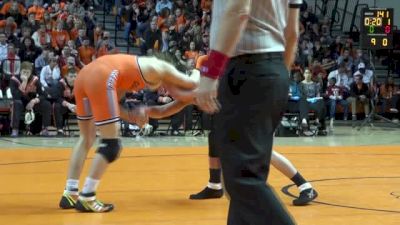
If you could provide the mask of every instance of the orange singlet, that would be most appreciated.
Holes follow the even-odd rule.
[[[117,54],[113,55],[106,55],[92,62],[83,68],[79,73],[75,81],[74,87],[74,91],[76,102],[76,113],[78,119],[83,120],[94,119],[96,125],[102,125],[119,121],[120,117],[119,100],[117,93],[124,91],[138,91],[144,88],[146,83],[140,70],[137,56],[122,54]]]

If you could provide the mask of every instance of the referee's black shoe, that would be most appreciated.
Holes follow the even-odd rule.
[[[313,188],[309,188],[309,189],[304,190],[300,192],[300,194],[298,198],[293,200],[293,205],[298,206],[303,206],[308,204],[312,201],[318,197],[318,193]]]
[[[212,189],[208,187],[207,187],[200,192],[196,194],[193,194],[189,196],[189,199],[196,200],[210,199],[221,198],[223,195],[223,191],[222,189],[216,190],[218,189]]]

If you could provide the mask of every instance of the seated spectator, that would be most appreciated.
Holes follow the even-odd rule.
[[[73,92],[74,84],[77,75],[77,71],[73,72],[69,71],[63,78],[59,80],[58,87],[59,93],[58,95],[59,97],[54,104],[54,115],[56,123],[57,133],[58,136],[64,136],[65,134],[63,129],[64,125],[64,116],[68,114],[70,112],[75,112],[75,101]],[[70,57],[70,59],[74,60],[74,58]]]
[[[362,63],[367,64],[368,61],[369,63],[368,57],[364,54],[362,49],[357,49],[356,52],[354,59],[353,67],[352,69],[354,73],[358,68],[359,64]]]
[[[184,59],[190,59],[197,60],[198,56],[199,56],[199,52],[196,49],[195,42],[191,41],[189,46],[189,50],[185,51],[184,57],[186,58]]]
[[[161,1],[157,1],[156,8],[156,13],[159,14],[160,14],[163,9],[167,8],[171,11],[173,8],[173,3],[169,0],[159,0]]]
[[[40,49],[34,45],[34,42],[32,38],[29,37],[24,39],[23,44],[19,52],[19,56],[22,62],[23,61],[28,61],[32,63],[34,63],[36,58],[41,54],[41,49]]]
[[[61,51],[67,44],[67,43],[70,39],[70,37],[68,33],[64,28],[63,22],[61,21],[59,21],[56,28],[52,33],[51,43],[53,48],[55,49],[57,53],[61,53]]]
[[[39,29],[33,33],[32,38],[33,39],[36,46],[40,48],[44,48],[45,46],[49,46],[52,42],[52,38],[50,34],[46,31],[46,25],[44,24],[40,24]]]
[[[102,56],[111,54],[115,54],[119,53],[118,49],[116,48],[110,39],[110,33],[107,31],[106,30],[103,34],[102,38],[99,41],[98,47],[96,55],[96,58],[98,58]]]
[[[40,5],[38,0],[34,0],[32,6],[28,8],[28,14],[34,14],[35,16],[35,20],[38,21],[42,20],[43,18],[43,14],[44,16],[45,9]]]
[[[203,11],[204,12],[210,12],[211,10],[212,4],[212,0],[201,0],[201,8]]]
[[[81,18],[83,18],[85,15],[85,9],[80,5],[79,0],[73,0],[71,4],[68,5],[67,10],[69,14],[76,14]]]
[[[353,66],[353,59],[350,53],[351,53],[349,48],[345,48],[342,53],[337,60],[338,65],[339,65],[343,62],[346,62],[347,69],[350,71],[352,70]]]
[[[82,67],[88,64],[93,61],[96,57],[95,56],[95,49],[89,45],[90,43],[89,39],[86,37],[84,38],[83,39],[82,46],[78,48],[80,63]]]
[[[3,32],[10,33],[15,33],[18,27],[16,22],[15,21],[13,17],[9,17],[5,20],[0,20],[0,29],[2,29],[5,31]]]
[[[343,117],[344,120],[347,120],[348,112],[348,103],[345,98],[345,91],[343,87],[341,86],[337,86],[336,83],[337,83],[335,77],[331,77],[333,78],[329,79],[329,84],[326,93],[326,97],[328,98],[329,108],[330,127],[333,128],[333,123],[335,119],[336,109],[336,105],[338,104],[342,106],[344,114]]]
[[[10,43],[7,48],[7,57],[2,63],[2,75],[1,88],[3,96],[6,96],[7,91],[11,77],[15,76],[20,74],[21,63],[20,59],[18,55],[16,55],[16,51],[14,45]]]
[[[0,62],[1,62],[7,58],[8,47],[7,38],[4,32],[0,32]]]
[[[296,72],[292,74],[290,83],[289,84],[289,100],[288,105],[287,107],[289,112],[299,112],[299,103],[301,95],[300,90],[300,83],[302,80],[302,76],[300,72]]]
[[[366,69],[366,65],[364,63],[360,63],[358,66],[358,70],[355,72],[353,76],[356,77],[354,76],[360,75],[362,77],[362,81],[369,86],[370,89],[373,85],[373,71],[368,69]]]
[[[75,40],[75,45],[78,50],[82,45],[85,37],[88,37],[86,36],[86,32],[85,28],[80,28],[78,31],[78,35],[76,39]]]
[[[394,113],[398,113],[397,105],[399,101],[400,93],[400,92],[399,88],[395,85],[394,80],[392,76],[388,76],[385,83],[380,86],[380,92],[381,108],[380,113],[383,114],[386,112],[386,108],[389,106],[389,108],[390,112]]]
[[[156,21],[152,21],[150,24],[149,28],[144,32],[144,35],[141,41],[142,41],[141,47],[140,47],[142,56],[143,55],[145,55],[148,49],[154,49],[157,41],[159,44],[159,48],[157,49],[160,49],[162,41],[162,36],[161,32],[157,27],[157,23]]]
[[[10,83],[10,87],[12,95],[12,117],[11,122],[12,132],[11,137],[16,137],[19,135],[20,123],[21,119],[24,115],[25,109],[33,110],[35,112],[39,113],[40,109],[39,99],[37,97],[38,92],[40,89],[39,79],[32,74],[33,68],[32,63],[28,62],[23,62],[21,65],[21,74],[19,75],[12,76]]]
[[[369,88],[367,84],[363,82],[362,77],[360,74],[354,77],[354,82],[351,84],[350,89],[350,96],[347,100],[351,105],[352,113],[352,117],[353,121],[357,120],[357,104],[362,104],[364,108],[364,112],[367,117],[369,114],[369,110],[370,102],[369,104],[370,97],[370,93]]]
[[[5,18],[9,17],[13,17],[15,21],[17,24],[21,24],[23,20],[23,18],[26,14],[26,10],[24,6],[22,4],[15,0],[11,0],[6,3],[3,6],[0,11],[0,15],[1,13]]]
[[[49,50],[46,46],[42,51],[42,52],[35,60],[35,74],[38,75],[39,75],[43,67],[44,67],[49,64]]]
[[[312,75],[310,70],[306,69],[304,73],[305,78],[300,84],[300,98],[299,107],[301,124],[303,128],[308,129],[308,119],[309,119],[308,115],[311,110],[315,111],[316,115],[316,123],[321,125],[319,128],[322,133],[325,133],[325,114],[326,116],[325,105],[323,99],[320,94],[320,85],[312,81]]]
[[[60,70],[58,65],[57,58],[53,57],[49,59],[49,64],[43,67],[40,74],[40,81],[42,88],[42,89],[46,89],[50,86],[49,85],[57,83],[60,78],[61,78],[60,74]]]
[[[61,70],[61,77],[64,78],[68,76],[70,74],[76,74],[73,76],[75,76],[79,73],[80,69],[75,64],[75,58],[71,56],[67,58],[67,65],[64,65]]]
[[[186,16],[182,13],[182,9],[181,8],[177,8],[175,11],[175,15],[177,27],[176,26],[177,30],[175,30],[179,33],[181,33],[185,30],[189,23],[188,19],[187,21],[185,17]]]
[[[353,80],[350,73],[352,71],[348,71],[345,63],[343,62],[342,62],[337,70],[335,70],[329,73],[328,78],[329,81],[331,78],[335,78],[336,82],[336,86],[338,86],[344,88],[346,89],[342,90],[348,93],[350,92],[350,84],[351,84]]]

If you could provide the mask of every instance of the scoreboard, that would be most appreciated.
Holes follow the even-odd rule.
[[[393,49],[393,8],[364,8],[361,12],[361,27],[360,31],[361,37],[361,48],[364,49],[378,50],[379,49]]]

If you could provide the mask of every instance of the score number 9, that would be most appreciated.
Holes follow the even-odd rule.
[[[382,41],[382,46],[386,46],[384,47],[388,46],[388,39],[387,38],[383,38]],[[376,46],[377,42],[376,38],[371,38],[371,44],[374,46]]]

